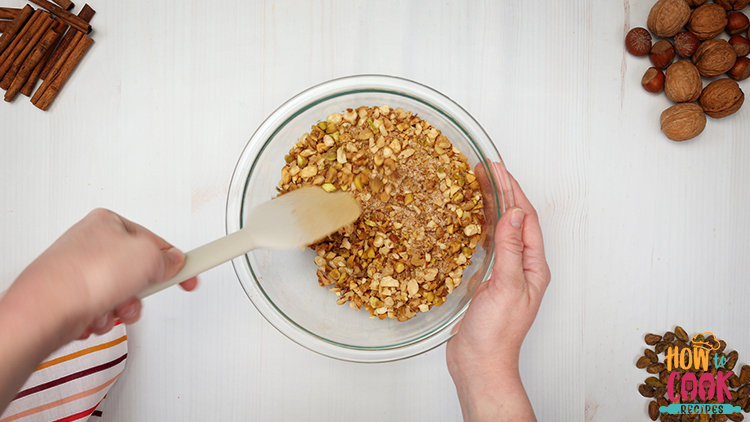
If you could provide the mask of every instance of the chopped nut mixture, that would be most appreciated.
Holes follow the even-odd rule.
[[[339,190],[351,192],[362,205],[363,213],[355,223],[310,246],[317,251],[318,281],[321,286],[328,286],[338,297],[337,304],[347,303],[357,311],[363,307],[374,317],[407,320],[445,302],[447,295],[460,285],[464,269],[472,263],[471,257],[480,241],[484,219],[480,186],[466,158],[439,130],[415,115],[400,108],[362,107],[330,115],[302,136],[286,157],[278,189],[282,194],[304,186],[320,186],[328,192]]]

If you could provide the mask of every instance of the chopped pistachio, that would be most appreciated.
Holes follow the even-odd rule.
[[[483,206],[479,182],[471,171],[467,159],[437,128],[402,108],[391,109],[362,106],[329,116],[324,122],[317,123],[297,141],[285,157],[279,188],[282,194],[304,186],[319,186],[328,192],[347,191],[362,203],[363,213],[360,219],[337,233],[310,246],[317,252],[318,284],[329,287],[337,296],[337,304],[349,303],[357,311],[364,306],[373,317],[407,320],[445,302],[445,296],[461,284],[461,277],[482,238]]]

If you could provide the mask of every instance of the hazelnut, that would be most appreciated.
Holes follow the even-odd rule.
[[[750,52],[750,40],[740,35],[733,35],[729,40],[730,45],[733,47],[738,57],[747,56]]]
[[[744,94],[737,83],[733,80],[728,78],[722,78],[714,81],[707,85],[704,89],[699,101],[700,105],[708,116],[715,118],[722,118],[730,115],[736,112],[742,105],[744,101]]]
[[[737,57],[734,49],[726,40],[720,39],[712,39],[703,42],[698,48],[695,53],[692,60],[702,76],[709,77],[717,76],[727,72],[733,67]]]
[[[649,57],[654,66],[661,68],[665,68],[669,66],[672,62],[674,58],[675,54],[675,50],[671,43],[667,40],[660,40],[653,45],[649,54]]]
[[[750,21],[747,16],[743,13],[738,11],[732,11],[727,14],[727,20],[726,31],[731,35],[735,35],[740,33],[746,30],[750,27]]]
[[[698,47],[700,43],[699,39],[693,33],[686,31],[682,31],[674,36],[674,44],[676,52],[680,57],[685,58],[689,58],[694,54]]]
[[[717,4],[709,3],[711,4],[705,4],[695,9],[692,13],[687,24],[687,29],[694,34],[701,40],[706,40],[714,38],[723,32],[727,24],[727,14],[725,9]]]
[[[653,93],[659,93],[663,90],[664,86],[665,78],[664,72],[660,69],[656,67],[650,67],[645,73],[641,80],[642,85],[646,91]]]
[[[691,139],[701,134],[705,127],[707,119],[701,107],[693,102],[689,103],[682,103],[676,104],[662,112],[660,119],[661,123],[661,129],[669,139],[676,141],[683,141]]]
[[[750,66],[747,65],[750,64],[750,58],[744,57],[738,58],[733,67],[728,73],[729,77],[736,81],[741,81],[747,79],[750,75]]]
[[[686,60],[679,60],[668,67],[665,76],[665,84],[664,89],[667,97],[672,101],[678,103],[695,101],[700,97],[703,87],[702,80],[697,68],[693,64]]]
[[[630,30],[625,37],[625,43],[627,51],[634,56],[644,56],[650,53],[652,43],[652,38],[649,32],[645,28],[637,27]]]
[[[689,20],[691,12],[689,5],[685,0],[659,0],[651,9],[648,17],[647,24],[648,29],[658,37],[671,37],[680,31]]]
[[[715,3],[721,5],[726,11],[733,10],[740,10],[745,8],[749,3],[750,5],[750,0],[715,0]]]

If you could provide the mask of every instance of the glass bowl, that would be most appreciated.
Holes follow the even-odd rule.
[[[255,250],[232,261],[242,287],[258,311],[279,331],[295,342],[317,353],[342,360],[358,362],[382,362],[408,358],[436,347],[450,338],[452,329],[464,313],[477,286],[490,276],[494,255],[494,243],[492,239],[496,224],[504,210],[513,205],[512,189],[498,152],[485,131],[464,109],[442,94],[424,85],[401,78],[377,75],[358,75],[332,80],[309,88],[283,104],[264,121],[248,142],[236,166],[229,189],[226,213],[227,234],[242,229],[246,217],[252,208],[276,196],[285,156],[302,135],[310,130],[312,125],[325,120],[328,115],[364,105],[399,107],[413,112],[440,130],[469,160],[482,184],[485,209],[484,240],[472,258],[473,264],[465,270],[461,285],[448,295],[446,303],[403,322],[392,319],[372,319],[366,310],[356,311],[347,305],[336,305],[336,294],[318,285],[314,260],[315,252],[311,250]],[[490,162],[500,163],[501,171],[495,172]],[[480,176],[497,173],[495,177],[485,178]]]

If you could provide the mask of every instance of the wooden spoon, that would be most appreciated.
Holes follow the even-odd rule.
[[[273,249],[293,249],[311,244],[347,225],[353,223],[360,215],[361,209],[357,201],[350,195],[344,192],[329,193],[319,187],[305,187],[280,196],[253,209],[246,219],[246,226],[238,231],[187,252],[185,256],[185,265],[172,279],[150,286],[138,295],[140,299],[186,280],[214,267],[258,248]]]

